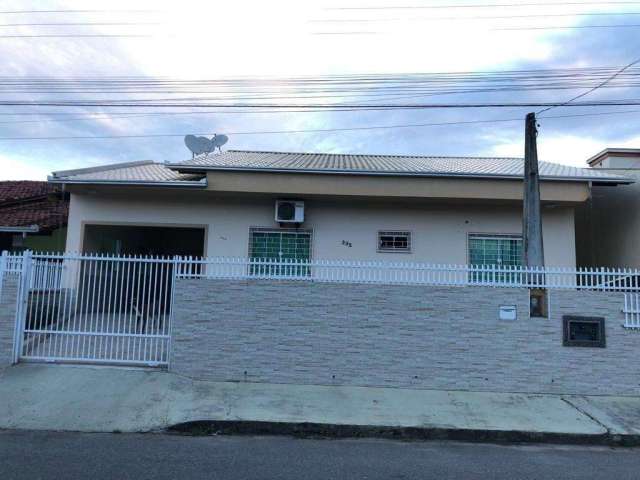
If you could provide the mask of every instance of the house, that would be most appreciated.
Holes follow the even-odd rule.
[[[60,186],[46,182],[36,181],[2,181],[0,185],[0,250],[17,251],[28,249],[32,250],[53,252],[58,251],[64,251],[66,240],[66,230],[68,211],[68,196],[61,192]]]
[[[592,197],[578,212],[578,228],[583,242],[578,249],[578,257],[581,263],[588,266],[618,267],[622,266],[640,268],[640,249],[638,245],[640,237],[640,184],[634,183],[611,189],[601,184],[593,186]],[[620,175],[636,181],[640,180],[640,149],[626,148],[607,148],[587,160],[590,167],[604,174]]]
[[[640,341],[640,271],[576,268],[576,212],[588,205],[594,190],[627,188],[634,180],[605,170],[575,168],[549,163],[540,164],[543,226],[548,268],[521,268],[523,159],[418,157],[230,151],[171,164],[140,162],[54,173],[50,180],[71,193],[66,255],[21,254],[0,256],[0,365],[24,361],[87,363],[165,368],[184,376],[201,380],[536,393],[638,395],[640,367],[635,361]],[[104,253],[108,255],[75,255],[74,251]]]
[[[334,259],[417,262],[448,264],[489,264],[518,265],[521,261],[522,185],[523,159],[513,158],[444,157],[265,152],[232,150],[217,154],[200,155],[183,162],[164,164],[148,161],[116,164],[79,170],[54,172],[48,182],[64,186],[71,196],[66,251],[120,254],[245,257],[275,259]],[[592,189],[632,184],[632,180],[611,172],[541,162],[540,167],[546,265],[576,267],[576,247],[575,210],[590,199]],[[292,214],[291,221],[276,218],[276,201],[286,200],[282,214]]]

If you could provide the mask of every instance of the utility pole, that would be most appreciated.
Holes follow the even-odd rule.
[[[539,171],[537,153],[537,130],[535,113],[528,113],[526,117],[525,136],[524,194],[523,199],[523,264],[528,267],[544,267],[544,258],[539,179]]]

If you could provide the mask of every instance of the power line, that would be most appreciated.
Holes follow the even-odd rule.
[[[625,99],[621,100],[610,100],[594,101],[566,104],[566,102],[545,102],[459,103],[455,104],[451,103],[377,104],[370,105],[338,103],[330,104],[298,104],[252,103],[228,104],[220,103],[216,104],[200,103],[161,103],[157,100],[152,101],[146,100],[129,100],[105,102],[99,101],[22,101],[13,100],[0,101],[0,106],[30,106],[53,107],[96,107],[111,108],[116,107],[139,108],[166,108],[170,107],[207,108],[236,108],[251,109],[255,108],[268,109],[315,109],[329,111],[335,109],[348,109],[403,110],[481,108],[508,108],[531,107],[554,107],[561,106],[584,107],[609,106],[623,106],[640,105],[640,99]]]
[[[79,9],[68,9],[66,10],[10,10],[0,11],[0,14],[48,14],[52,13],[56,14],[63,13],[109,13],[113,14],[122,13],[156,13],[162,10],[125,9],[121,10],[109,9],[87,9],[83,10]]]
[[[598,89],[603,87],[620,75],[625,71],[630,68],[634,65],[640,62],[640,58],[639,58],[624,66],[618,71],[598,85],[570,99],[561,106],[566,106],[571,103],[578,99],[582,98],[588,95]],[[543,113],[557,107],[553,106],[550,106],[538,112],[537,114]]]
[[[542,26],[520,27],[502,27],[492,28],[489,30],[498,31],[508,31],[531,30],[550,30],[573,29],[607,28],[635,28],[640,27],[640,24],[611,24],[609,25],[587,25],[565,26]]]
[[[428,72],[414,72],[398,74],[354,74],[306,76],[286,76],[282,77],[270,76],[255,76],[225,77],[210,79],[189,79],[173,77],[117,76],[72,76],[68,77],[36,76],[0,76],[2,84],[12,83],[23,84],[60,84],[69,83],[75,85],[79,82],[84,82],[101,84],[158,83],[168,84],[183,83],[196,84],[205,83],[238,85],[244,83],[249,85],[260,84],[273,84],[280,87],[283,82],[290,83],[339,82],[390,81],[422,81],[426,79],[439,80],[443,78],[461,79],[470,78],[502,78],[540,76],[578,76],[604,74],[618,70],[618,65],[609,67],[595,67],[511,70]]]
[[[404,10],[427,9],[449,9],[472,8],[509,8],[514,7],[519,8],[524,7],[543,6],[547,7],[568,6],[584,6],[607,5],[639,5],[640,1],[593,1],[589,2],[548,2],[526,3],[475,4],[449,4],[431,5],[409,6],[382,6],[348,7],[326,7],[325,10]]]
[[[488,31],[516,31],[539,30],[560,30],[583,29],[623,28],[636,28],[640,27],[640,24],[611,24],[607,25],[589,25],[567,26],[540,26],[518,27],[497,27],[487,28]],[[312,35],[374,35],[393,34],[399,32],[385,31],[387,32],[377,31],[319,31],[317,32],[311,32]]]
[[[355,131],[361,131],[385,129],[415,128],[435,126],[449,126],[475,124],[484,124],[514,122],[521,122],[523,118],[508,118],[506,119],[478,120],[411,124],[403,124],[357,127],[293,130],[242,131],[234,132],[226,132],[227,135],[257,135],[280,134],[317,133],[325,133]],[[125,139],[148,138],[181,137],[186,134],[167,133],[167,134],[112,135],[92,136],[58,136],[36,137],[0,137],[0,141],[5,140],[11,141],[28,140],[87,140],[94,139],[98,140],[107,139]],[[625,111],[619,111],[561,115],[545,117],[545,120],[550,119],[558,119],[623,114],[636,113],[640,112],[640,110],[627,110]],[[194,135],[211,135],[215,132],[207,132],[205,133],[198,133]]]
[[[308,23],[381,23],[401,21],[422,21],[463,20],[481,20],[504,19],[535,18],[561,17],[600,16],[631,16],[640,15],[640,12],[589,12],[585,13],[546,14],[512,15],[486,16],[457,16],[435,17],[417,17],[395,18],[361,19],[321,19],[309,20]]]
[[[0,35],[0,38],[12,39],[21,38],[145,38],[156,37],[159,35],[131,34],[27,34],[25,35]]]
[[[161,25],[161,22],[46,22],[42,23],[12,23],[0,24],[0,27],[10,27],[45,26],[131,26],[154,25]]]

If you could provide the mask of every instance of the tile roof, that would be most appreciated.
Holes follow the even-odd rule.
[[[0,227],[26,227],[37,225],[40,231],[48,231],[67,224],[68,210],[68,201],[60,194],[58,186],[46,182],[26,181],[9,181],[0,183]]]
[[[53,172],[48,181],[55,183],[81,182],[92,183],[118,183],[122,182],[131,183],[164,183],[171,184],[183,182],[188,183],[201,181],[203,175],[191,173],[183,174],[167,168],[164,164],[151,161],[141,161],[116,164],[82,169]]]
[[[56,191],[60,188],[55,185],[40,181],[0,181],[0,204],[13,201],[19,201],[35,197],[40,197]]]
[[[167,165],[177,171],[235,170],[291,171],[321,173],[377,174],[435,176],[502,177],[522,177],[524,162],[522,158],[421,156],[370,155],[245,151],[229,150],[222,153],[202,155],[186,161]],[[540,162],[540,177],[550,180],[590,180],[629,183],[629,179],[593,169],[581,168],[546,162]]]
[[[68,212],[68,202],[61,199],[45,199],[37,201],[8,207],[0,207],[0,227],[25,227],[35,225],[39,226],[39,231],[46,231],[58,228],[67,224]]]

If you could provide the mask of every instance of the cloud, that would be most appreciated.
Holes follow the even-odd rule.
[[[612,143],[604,139],[579,137],[572,135],[559,135],[551,134],[551,136],[542,135],[538,137],[538,155],[540,160],[582,167],[587,167],[586,160],[597,153],[608,147],[627,148],[639,147],[640,143],[640,135],[626,138]],[[502,143],[497,143],[487,151],[489,155],[513,157],[523,157],[524,153],[523,141],[512,142],[506,141]]]
[[[46,180],[47,176],[51,173],[49,169],[49,165],[34,162],[32,158],[20,156],[11,156],[3,154],[0,154],[0,171],[2,171],[2,180],[22,180],[26,179],[37,180]]]
[[[220,2],[136,2],[135,8],[159,10],[148,14],[120,13],[116,10],[131,8],[131,2],[87,0],[82,8],[111,8],[110,14],[31,15],[18,18],[31,21],[103,22],[136,21],[162,22],[157,26],[113,27],[74,27],[74,33],[151,33],[153,38],[3,39],[0,45],[4,76],[23,77],[45,76],[64,77],[147,76],[152,78],[213,79],[239,75],[270,76],[456,71],[480,71],[625,65],[640,51],[640,37],[635,29],[589,29],[498,32],[488,28],[503,26],[548,25],[637,22],[633,19],[572,17],[507,19],[491,21],[416,21],[412,17],[433,15],[505,15],[499,8],[410,13],[391,11],[380,13],[327,10],[327,6],[342,6],[340,1]],[[114,118],[74,118],[124,109],[0,107],[0,137],[212,133],[354,127],[391,124],[428,123],[513,118],[522,118],[522,122],[475,124],[384,130],[268,135],[232,135],[227,148],[250,149],[442,155],[522,155],[525,109],[366,112],[205,114]],[[178,161],[189,156],[180,136],[139,139],[0,141],[0,157],[4,165],[14,164],[9,175],[40,179],[49,171],[123,161],[146,159]],[[554,119],[541,117],[540,158],[576,165],[606,146],[639,146],[637,115],[624,115]],[[586,89],[462,95],[415,98],[411,100],[466,101],[513,101],[566,100]],[[374,35],[314,35],[320,28],[343,29],[363,26],[316,22],[334,17],[386,20],[366,26],[380,31]],[[63,94],[0,92],[0,98],[60,98],[76,99],[153,97],[145,92],[113,95],[75,91]],[[593,99],[630,98],[638,95],[630,89],[603,89],[588,96]],[[552,11],[580,13],[613,11],[614,7],[586,5]],[[77,1],[38,1],[40,9],[77,8]],[[71,27],[21,27],[18,33],[69,32]],[[595,109],[564,107],[548,112],[547,116],[591,112]],[[7,9],[24,9],[24,2],[7,2]],[[519,9],[522,14],[539,14],[539,8]],[[161,96],[185,96],[170,90]],[[26,120],[33,123],[1,123]],[[363,0],[353,5],[370,5]],[[402,21],[385,21],[400,16]]]

